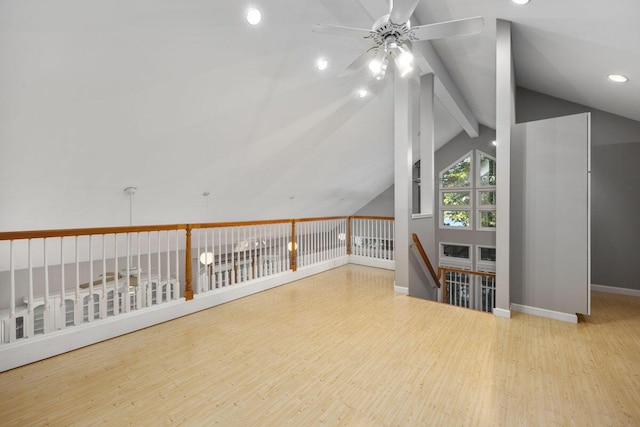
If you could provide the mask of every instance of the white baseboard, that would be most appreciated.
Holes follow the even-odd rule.
[[[493,314],[496,316],[505,318],[510,319],[511,317],[511,311],[509,310],[498,308],[494,308],[493,310]]]
[[[594,291],[612,293],[633,296],[640,297],[640,290],[625,288],[607,286],[601,285],[591,284],[591,290]]]
[[[557,320],[573,323],[578,323],[578,318],[576,314],[572,314],[554,311],[540,308],[523,305],[512,303],[511,308],[512,310],[524,313]]]
[[[0,372],[8,370],[119,336],[203,310],[234,300],[336,268],[349,262],[348,256],[344,256],[333,260],[301,268],[294,272],[289,271],[272,276],[195,295],[193,300],[187,301],[183,298],[151,307],[126,313],[113,317],[68,328],[43,335],[0,345]]]
[[[395,261],[391,260],[386,260],[368,257],[355,255],[349,255],[349,263],[366,266],[380,268],[390,270],[395,270]]]
[[[408,295],[408,287],[396,286],[394,283],[394,292],[401,294]]]

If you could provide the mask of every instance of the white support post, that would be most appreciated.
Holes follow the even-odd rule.
[[[512,126],[515,122],[514,106],[515,80],[513,65],[511,38],[511,22],[498,19],[496,33],[496,137],[497,145],[496,149],[497,175],[496,198],[497,196],[496,211],[496,306],[493,313],[502,317],[510,317],[510,164],[511,130]]]
[[[394,200],[396,241],[395,284],[396,288],[408,288],[409,284],[410,262],[410,244],[409,237],[410,231],[409,224],[412,213],[412,169],[413,165],[412,146],[412,101],[410,91],[410,80],[400,77],[399,73],[394,73],[394,172],[395,194]]]
[[[434,121],[434,74],[421,75],[420,90],[420,196],[420,214],[434,214],[434,132],[435,128]]]

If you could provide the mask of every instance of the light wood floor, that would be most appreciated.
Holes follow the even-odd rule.
[[[510,320],[393,293],[393,272],[351,265],[164,324],[0,374],[0,425],[162,425],[166,424],[242,426],[385,425],[420,426],[466,425],[533,426],[571,425],[590,426],[640,425],[640,298],[593,292],[593,315],[577,325],[516,313]]]

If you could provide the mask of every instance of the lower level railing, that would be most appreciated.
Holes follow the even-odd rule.
[[[221,223],[33,231],[0,233],[0,345],[81,325],[97,322],[179,300],[190,301],[194,293],[203,295],[248,282],[261,280],[341,258],[353,253],[359,256],[388,261],[393,259],[393,218],[373,217],[331,217]]]
[[[442,292],[443,302],[452,305],[488,312],[492,312],[495,307],[496,278],[495,273],[474,271],[439,266],[438,271],[438,275],[442,281]]]

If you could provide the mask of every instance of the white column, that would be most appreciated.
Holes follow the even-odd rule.
[[[420,214],[433,214],[434,194],[434,91],[434,74],[421,75],[420,84],[420,186]]]
[[[496,306],[494,314],[504,317],[510,317],[510,167],[511,145],[511,128],[515,121],[515,81],[513,67],[511,36],[511,22],[499,19],[497,20],[496,43],[496,139],[497,181],[496,194],[497,198],[496,209],[497,222],[496,233]]]
[[[412,154],[412,102],[409,79],[400,77],[398,73],[394,73],[394,172],[395,194],[394,200],[395,216],[395,288],[409,288],[409,254],[410,247],[409,232],[409,223],[412,213],[412,167],[413,163]]]

